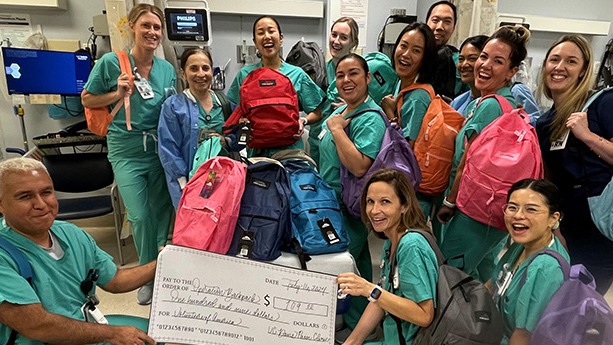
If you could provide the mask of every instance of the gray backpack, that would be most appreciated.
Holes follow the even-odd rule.
[[[310,42],[298,41],[292,48],[288,54],[285,61],[290,64],[302,68],[321,89],[325,91],[328,89],[328,80],[326,72],[325,57],[321,49],[315,42]]]
[[[419,233],[426,238],[436,255],[439,266],[439,274],[437,286],[435,317],[429,327],[420,328],[411,345],[430,345],[453,344],[473,345],[500,344],[503,336],[504,328],[503,321],[490,294],[483,284],[457,268],[444,264],[443,256],[439,249],[433,236],[428,232],[411,228],[409,231]],[[401,331],[400,319],[394,317],[399,331],[400,345],[406,344]]]

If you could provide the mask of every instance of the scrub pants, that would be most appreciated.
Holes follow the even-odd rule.
[[[444,194],[436,195],[432,196],[416,192],[417,199],[420,206],[424,214],[426,221],[430,220],[433,233],[437,241],[437,245],[440,247],[442,243],[443,239],[442,224],[438,220],[436,216],[439,210],[442,205],[442,201],[444,198]]]
[[[448,264],[463,270],[465,272],[481,282],[485,282],[491,278],[497,253],[493,253],[494,249],[498,244],[508,233],[472,219],[457,209],[455,214],[449,222],[443,226],[444,239],[440,248],[444,257],[448,260]]]
[[[362,277],[372,283],[372,265],[368,242],[368,230],[363,223],[355,218],[349,213],[344,205],[341,205],[343,217],[343,225],[347,231],[350,240],[349,251],[356,261],[356,265]],[[369,302],[365,297],[351,296],[351,304],[347,313],[343,314],[343,318],[348,327],[353,330],[357,324]]]
[[[145,146],[142,135],[125,134],[120,145],[115,145],[121,138],[109,138],[109,160],[112,165],[118,187],[128,212],[128,219],[131,224],[136,248],[139,258],[139,264],[145,264],[157,258],[159,247],[166,244],[172,215],[174,209],[168,191],[164,172],[156,152],[157,144],[150,136],[145,136]]]

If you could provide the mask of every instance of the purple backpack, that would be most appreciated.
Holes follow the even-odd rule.
[[[613,311],[602,296],[595,289],[594,278],[584,266],[580,264],[570,266],[566,259],[557,252],[552,250],[546,249],[532,257],[528,265],[539,255],[550,255],[557,260],[564,274],[564,282],[553,295],[542,315],[533,332],[529,345],[555,345],[566,344],[570,345],[597,344],[613,344]],[[527,270],[521,277],[520,288],[525,284]]]
[[[362,191],[367,181],[372,174],[381,169],[396,169],[402,171],[410,180],[415,190],[421,181],[421,172],[415,156],[407,141],[403,136],[400,129],[396,127],[396,124],[391,124],[382,109],[371,108],[352,114],[348,119],[358,116],[367,112],[376,112],[380,114],[386,125],[386,130],[382,141],[380,150],[376,158],[366,174],[361,177],[350,176],[349,171],[341,164],[340,172],[341,194],[343,202],[346,206],[350,214],[358,219],[361,219],[361,213],[360,204]],[[344,129],[349,136],[349,125]]]

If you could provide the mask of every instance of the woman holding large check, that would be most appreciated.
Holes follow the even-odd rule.
[[[401,171],[386,169],[374,173],[365,186],[361,199],[362,219],[365,224],[374,231],[376,236],[386,240],[383,247],[380,278],[378,284],[371,283],[353,273],[344,273],[338,276],[337,281],[344,293],[354,296],[365,296],[370,301],[358,324],[344,344],[361,344],[383,319],[384,338],[378,344],[411,344],[419,327],[426,327],[432,322],[434,315],[436,286],[438,275],[438,267],[436,255],[422,234],[408,231],[411,229],[421,229],[430,232],[410,181]]]

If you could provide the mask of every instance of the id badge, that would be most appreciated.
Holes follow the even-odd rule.
[[[319,140],[321,141],[327,132],[327,129],[325,128],[319,133],[318,137],[318,141]]]
[[[143,99],[150,99],[154,97],[154,94],[152,89],[150,85],[146,79],[142,78],[141,78],[137,80],[135,78],[134,83],[136,88]]]
[[[550,151],[563,150],[566,146],[567,142],[570,132],[570,130],[566,130],[562,137],[555,141],[551,143]]]

